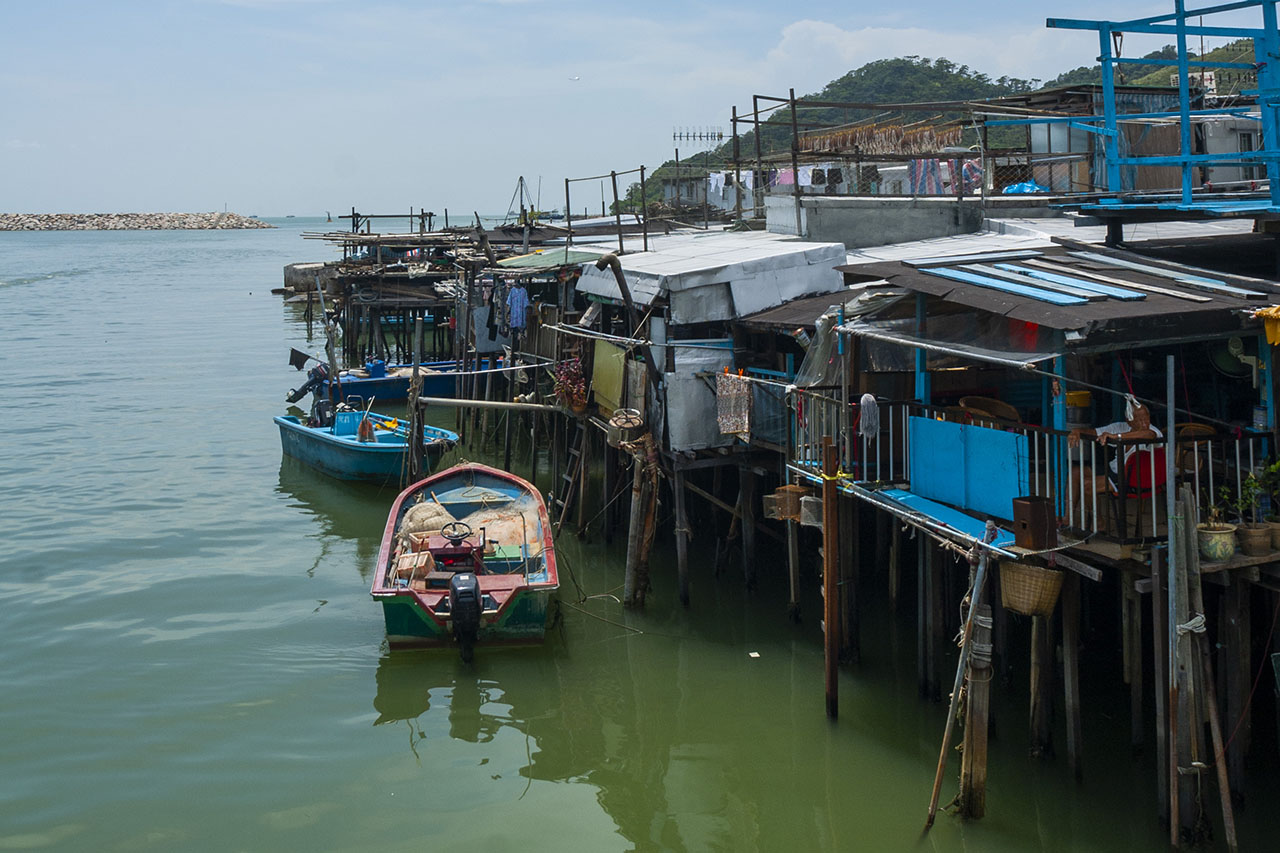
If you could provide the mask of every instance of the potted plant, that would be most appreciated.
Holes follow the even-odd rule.
[[[1202,559],[1211,562],[1225,562],[1235,553],[1237,525],[1222,520],[1223,503],[1215,503],[1210,506],[1205,521],[1197,525],[1198,548]],[[1224,503],[1230,496],[1225,486],[1219,491]]]
[[[1280,458],[1263,469],[1260,478],[1265,495],[1269,498],[1269,509],[1265,518],[1271,529],[1271,544],[1272,550],[1280,550]]]
[[[1264,493],[1264,487],[1261,479],[1251,473],[1241,483],[1239,495],[1235,500],[1231,500],[1229,487],[1225,485],[1221,487],[1220,493],[1224,500],[1235,512],[1240,521],[1236,531],[1236,535],[1242,552],[1249,556],[1263,556],[1271,551],[1271,526],[1264,522],[1259,522],[1257,516],[1258,506]]]
[[[587,404],[587,388],[579,358],[575,357],[558,362],[553,371],[555,392],[563,404],[571,410],[578,414],[585,412]]]

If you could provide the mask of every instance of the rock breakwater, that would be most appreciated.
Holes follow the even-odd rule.
[[[196,230],[274,228],[275,227],[258,219],[227,212],[204,213],[126,213],[74,214],[0,214],[0,231],[108,230]]]

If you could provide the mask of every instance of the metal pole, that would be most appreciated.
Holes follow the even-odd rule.
[[[645,176],[646,172],[645,168],[642,164],[640,169],[641,205],[641,219],[642,229],[643,251],[648,251],[647,207],[646,180]]]
[[[615,170],[610,172],[614,203],[615,217],[615,222],[618,234],[619,254],[624,252],[622,227],[617,182],[617,174]]]
[[[796,232],[797,237],[804,237],[804,231],[802,221],[802,209],[798,169],[798,128],[797,123],[795,89],[790,88],[790,106],[792,135],[791,144],[791,157],[793,188],[793,195],[795,208]]]

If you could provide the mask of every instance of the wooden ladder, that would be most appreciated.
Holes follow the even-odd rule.
[[[585,446],[587,439],[587,428],[585,419],[575,419],[575,430],[569,445],[566,469],[562,477],[562,483],[553,501],[554,505],[560,508],[559,515],[555,525],[555,532],[558,534],[576,497],[581,491],[581,486],[585,472],[584,464]]]

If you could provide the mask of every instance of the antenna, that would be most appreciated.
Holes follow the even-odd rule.
[[[722,127],[716,126],[707,126],[705,127],[691,127],[673,128],[672,138],[673,146],[677,146],[681,143],[693,143],[694,148],[709,148],[717,146],[723,142],[725,134]]]

